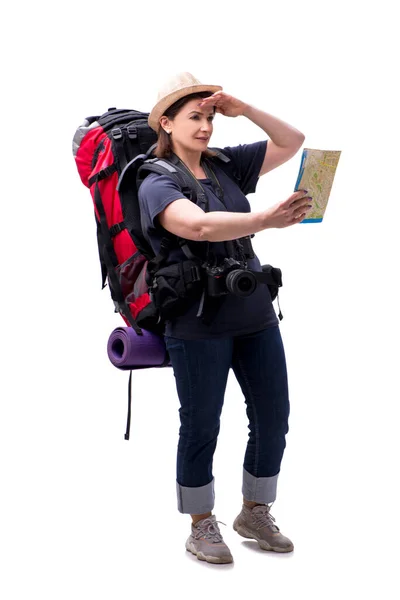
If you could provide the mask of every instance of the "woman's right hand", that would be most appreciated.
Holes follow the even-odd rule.
[[[263,212],[267,229],[268,228],[284,228],[301,222],[310,210],[312,198],[308,196],[306,191],[301,190],[292,194],[288,199],[273,206],[264,211]]]

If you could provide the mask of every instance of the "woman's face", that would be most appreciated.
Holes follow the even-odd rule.
[[[173,120],[170,120],[163,116],[161,123],[167,131],[171,131],[171,140],[174,148],[194,152],[192,151],[202,152],[206,150],[213,131],[214,107],[208,107],[200,108],[199,104],[202,98],[195,98],[185,104]]]

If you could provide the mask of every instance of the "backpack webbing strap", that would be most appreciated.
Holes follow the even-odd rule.
[[[102,139],[97,146],[92,159],[91,165],[92,171],[95,167],[98,159],[99,154],[104,150],[104,139]]]
[[[128,383],[128,405],[127,422],[125,436],[124,435],[125,440],[129,440],[130,436],[131,415],[132,393],[132,370],[131,368]],[[170,357],[168,352],[166,349],[164,360],[162,364],[156,367],[159,368],[163,368],[168,366],[170,362]],[[144,367],[140,367],[141,369],[146,368],[153,368],[150,366],[146,366]]]
[[[94,202],[98,212],[100,219],[100,229],[99,236],[101,240],[103,246],[107,248],[107,253],[112,264],[115,268],[118,264],[118,260],[114,250],[110,234],[106,216],[99,189],[98,184],[96,184],[94,194]]]
[[[89,186],[93,185],[93,183],[96,183],[108,177],[117,171],[117,167],[115,163],[113,163],[113,164],[103,169],[94,175],[89,179]]]
[[[206,160],[204,160],[204,162],[203,166],[206,173],[209,178],[210,178],[214,185],[214,191],[217,197],[224,205],[226,208],[224,201],[224,192],[222,187],[213,169],[212,168],[210,163]]]
[[[97,237],[99,256],[100,263],[101,267],[102,285],[102,290],[106,286],[107,270],[101,250],[103,243],[102,244],[101,230],[101,226],[100,221],[99,221],[96,216],[97,233]]]
[[[127,228],[127,227],[124,221],[122,221],[120,222],[115,224],[111,227],[109,228],[109,232],[111,237],[114,237],[122,231]]]
[[[124,140],[124,136],[122,131],[120,127],[117,127],[113,129],[112,128],[111,133],[112,139],[115,145],[116,152],[115,153],[119,166],[119,171],[122,172],[128,163],[128,158],[125,151]]]
[[[191,192],[190,200],[194,201],[197,196],[197,201],[204,203],[206,208],[207,213],[209,209],[208,200],[203,187],[181,159],[176,154],[172,154],[169,160],[176,168],[176,173],[178,184],[183,188],[188,188]]]
[[[131,390],[132,384],[132,370],[130,370],[130,374],[128,384],[128,408],[127,423],[125,436],[125,440],[129,440],[130,433],[131,413],[131,406],[132,388]]]
[[[165,277],[171,276],[176,278],[180,277],[185,284],[190,284],[200,282],[202,278],[202,275],[200,269],[200,265],[195,261],[190,260],[178,263],[174,263],[163,268],[159,270],[156,274],[156,276],[161,275]]]

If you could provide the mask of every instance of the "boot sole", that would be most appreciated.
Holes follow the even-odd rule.
[[[250,539],[254,539],[258,544],[261,549],[268,551],[272,551],[282,553],[292,552],[294,549],[293,545],[287,548],[283,548],[275,546],[271,546],[267,541],[260,539],[251,532],[246,528],[242,526],[238,525],[234,523],[233,528],[238,534],[245,538]]]
[[[218,557],[206,555],[202,552],[197,552],[193,543],[186,543],[186,550],[190,552],[197,557],[198,560],[205,561],[214,564],[226,564],[234,562],[232,557]]]

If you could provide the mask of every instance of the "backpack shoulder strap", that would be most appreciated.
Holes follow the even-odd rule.
[[[136,183],[138,189],[148,174],[153,172],[162,175],[166,175],[172,178],[178,185],[182,189],[182,193],[189,199],[194,202],[199,199],[199,195],[205,196],[203,190],[185,171],[174,164],[170,160],[166,159],[153,158],[144,161],[142,165],[138,170]]]
[[[225,164],[229,164],[231,161],[231,159],[224,154],[223,153],[219,148],[210,148],[208,149],[216,153],[216,156],[211,158],[220,160],[221,162]]]
[[[206,159],[209,164],[213,164],[218,166],[219,168],[223,170],[226,175],[231,178],[234,182],[238,184],[238,178],[234,170],[231,159],[224,154],[219,148],[209,148],[217,154],[212,157]]]
[[[146,176],[151,172],[167,175],[173,178],[181,188],[184,195],[192,201],[203,200],[204,204],[208,203],[202,186],[198,183],[197,179],[192,176],[187,169],[181,167],[181,164],[177,156],[173,155],[167,159],[152,158],[144,161],[138,172],[137,181],[138,189]],[[231,161],[230,158],[223,154],[221,150],[212,148],[216,152],[216,156],[211,158],[206,159],[206,163],[209,168],[216,187],[220,189],[223,197],[223,191],[214,173],[211,168],[212,164],[218,164],[231,179],[236,180],[235,175],[230,165]]]
[[[176,182],[182,191],[183,195],[193,202],[197,202],[204,205],[206,213],[209,209],[208,200],[203,189],[196,179],[179,166],[175,160],[154,158],[144,161],[137,174],[137,190],[145,178],[149,173],[156,173],[169,176]],[[188,259],[193,260],[198,260],[189,247],[188,240],[167,233],[161,242],[161,248],[159,256],[152,261],[151,268],[158,268],[167,255],[171,247],[171,240],[175,239]],[[207,253],[210,244],[207,241]]]

